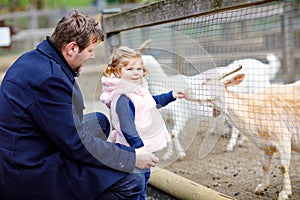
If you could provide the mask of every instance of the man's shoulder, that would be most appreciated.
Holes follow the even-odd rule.
[[[38,54],[40,53],[36,50],[32,50],[20,56],[16,61],[9,69],[6,73],[7,79],[16,82],[18,82],[23,85],[31,85],[40,84],[44,81],[50,78],[55,77],[62,77],[60,73],[63,73],[60,66],[48,57]]]

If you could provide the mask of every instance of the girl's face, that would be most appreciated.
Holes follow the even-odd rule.
[[[144,71],[143,70],[143,66],[142,59],[140,58],[136,58],[134,59],[130,59],[127,65],[126,66],[122,66],[116,75],[118,76],[118,77],[136,84],[142,84],[143,75]]]

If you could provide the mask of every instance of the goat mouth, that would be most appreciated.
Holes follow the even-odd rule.
[[[206,105],[213,108],[213,117],[215,118],[219,116],[220,116],[221,112],[219,109],[215,108],[215,107],[212,102],[214,101],[210,100],[206,100],[192,99],[191,99],[191,98],[187,100],[200,104],[205,105]]]
[[[221,112],[218,108],[217,109],[213,103],[212,102],[214,101],[210,100],[205,100],[207,101],[202,101],[202,103],[208,105],[208,106],[213,108],[213,117],[215,118],[220,116]]]

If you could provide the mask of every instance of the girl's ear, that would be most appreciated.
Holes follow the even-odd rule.
[[[114,67],[113,72],[116,77],[120,78],[121,76],[121,68],[117,66],[118,67]]]

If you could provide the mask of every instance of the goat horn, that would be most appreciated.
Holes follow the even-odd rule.
[[[238,71],[242,69],[242,65],[239,65],[239,67],[235,69],[234,70],[227,73],[226,73],[219,78],[219,80],[220,80]]]
[[[138,49],[139,52],[141,52],[145,49],[146,49],[148,45],[148,44],[153,40],[149,39],[147,40],[140,45]]]

